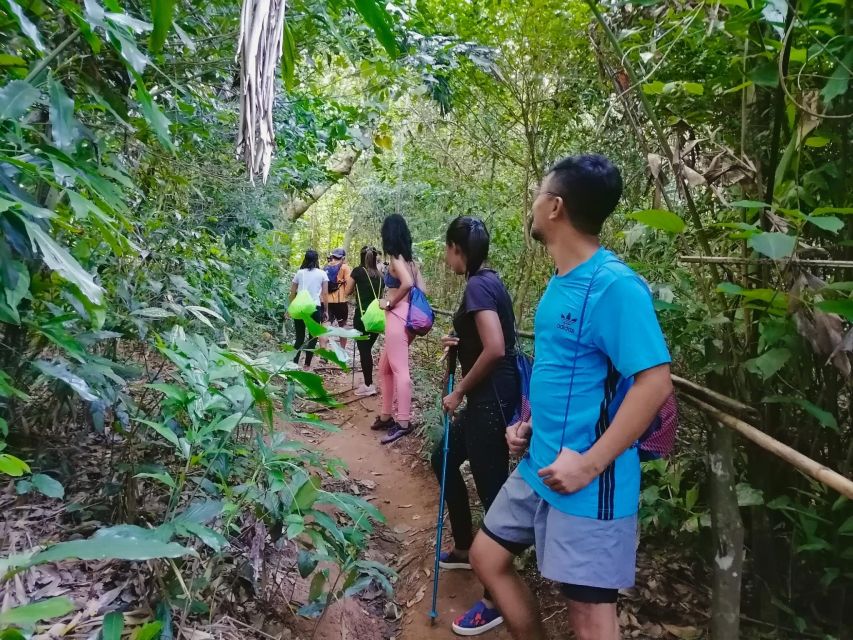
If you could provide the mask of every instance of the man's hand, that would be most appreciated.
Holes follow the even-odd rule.
[[[518,422],[508,427],[506,431],[506,439],[508,444],[509,450],[512,455],[521,455],[528,448],[532,428],[530,422]]]
[[[539,470],[538,475],[544,479],[544,484],[557,493],[566,494],[574,493],[585,487],[595,478],[597,474],[593,466],[585,456],[571,449],[563,448],[556,460],[550,465]]]
[[[443,398],[442,403],[444,411],[450,415],[454,414],[456,410],[462,402],[463,396],[458,390],[455,390]]]

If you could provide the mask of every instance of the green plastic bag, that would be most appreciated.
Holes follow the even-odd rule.
[[[374,299],[368,306],[362,316],[362,321],[365,331],[371,333],[383,333],[385,330],[385,314],[380,308],[378,299]]]
[[[288,313],[292,318],[297,319],[304,320],[311,317],[316,311],[317,305],[307,290],[303,289],[299,291],[290,304],[288,308]]]

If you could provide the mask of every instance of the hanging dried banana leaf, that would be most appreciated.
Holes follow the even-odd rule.
[[[240,122],[237,140],[237,152],[244,157],[251,182],[259,175],[265,183],[270,169],[274,143],[273,109],[277,68],[282,52],[282,42],[285,12],[285,0],[244,0],[242,7],[240,31],[237,55],[241,65],[241,85]]]

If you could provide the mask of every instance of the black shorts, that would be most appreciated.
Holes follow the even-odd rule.
[[[335,303],[329,303],[328,306],[329,322],[336,321],[339,327],[345,327],[348,317],[349,306],[347,302],[337,302]]]

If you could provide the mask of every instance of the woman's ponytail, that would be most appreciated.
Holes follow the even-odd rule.
[[[447,246],[453,244],[457,245],[466,258],[466,276],[470,277],[479,271],[488,256],[490,241],[490,235],[484,223],[479,218],[464,216],[460,216],[453,220],[447,230],[446,237]]]

